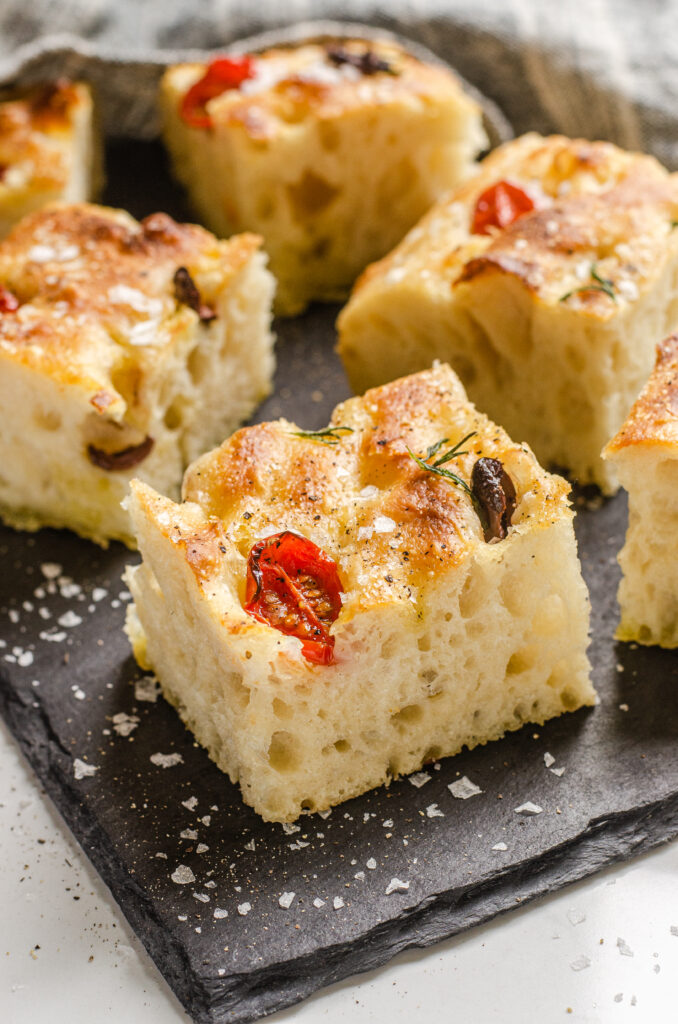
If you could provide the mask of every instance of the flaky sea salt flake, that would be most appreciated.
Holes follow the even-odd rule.
[[[160,752],[156,752],[150,756],[149,760],[155,765],[164,769],[172,767],[177,765],[183,763],[183,756],[179,753],[164,754]]]
[[[170,876],[172,881],[176,884],[181,885],[190,884],[195,882],[195,876],[191,868],[181,863]]]
[[[455,798],[465,800],[482,793],[481,788],[471,781],[467,776],[463,777],[448,785],[448,788]]]
[[[294,901],[296,893],[292,891],[290,892],[283,892],[278,901],[280,907],[284,909],[289,909]]]
[[[408,891],[410,885],[410,881],[403,881],[394,876],[389,883],[384,894],[389,895],[395,893],[404,893]]]
[[[73,764],[74,775],[76,780],[80,780],[95,775],[99,768],[99,767],[85,762],[78,758],[75,758]]]
[[[529,801],[513,809],[515,813],[526,816],[534,816],[543,812],[543,808],[536,804],[530,801]]]
[[[417,772],[408,777],[410,783],[416,788],[420,788],[430,781],[431,777],[427,772]]]

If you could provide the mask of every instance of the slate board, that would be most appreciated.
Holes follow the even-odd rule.
[[[292,1004],[322,986],[376,966],[408,946],[426,946],[678,834],[678,701],[678,658],[674,653],[615,644],[617,566],[614,560],[627,522],[624,498],[620,497],[578,514],[580,550],[593,605],[593,664],[600,705],[535,728],[529,725],[504,740],[428,767],[429,779],[418,789],[407,778],[335,808],[327,818],[315,814],[301,819],[298,832],[263,822],[241,803],[238,791],[212,764],[167,704],[137,699],[133,682],[142,679],[121,630],[127,597],[119,576],[133,555],[116,545],[106,552],[65,532],[45,531],[33,536],[0,529],[0,634],[8,645],[0,651],[0,707],[30,763],[180,1000],[197,1022],[245,1022]],[[324,425],[334,404],[349,392],[333,348],[334,307],[317,307],[300,319],[280,323],[276,392],[257,413],[260,420],[284,414],[310,429]],[[182,197],[171,183],[158,145],[126,143],[110,149],[108,202],[125,206],[139,217],[158,207],[186,218]],[[483,792],[465,801],[453,798],[447,786],[466,774]],[[75,757],[99,768],[95,775],[77,780],[74,774]],[[155,754],[181,754],[182,762],[166,769],[149,760]],[[513,811],[527,800],[542,806],[543,813],[526,819]],[[196,881],[179,885],[170,878],[180,864],[190,869]],[[385,895],[393,877],[409,882],[407,892]],[[566,774],[558,778],[543,763],[547,750]],[[284,892],[296,894],[288,910],[277,902]],[[507,851],[491,850],[502,841]]]

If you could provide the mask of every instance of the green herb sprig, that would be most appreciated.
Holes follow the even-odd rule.
[[[581,286],[571,290],[560,297],[559,301],[564,302],[572,296],[584,292],[596,291],[607,295],[612,301],[616,303],[616,294],[614,290],[614,284],[612,280],[601,276],[598,271],[596,263],[591,263],[590,274],[591,278],[595,283]]]
[[[453,458],[468,454],[468,450],[462,450],[462,446],[478,432],[474,431],[468,434],[433,462],[430,461],[450,439],[443,438],[428,448],[424,457],[420,457],[407,448],[408,453],[421,469],[442,477],[462,488],[473,499],[473,494],[467,483],[456,474],[442,467]]]
[[[339,443],[342,438],[341,434],[354,432],[352,427],[340,425],[328,427],[321,430],[313,431],[307,431],[303,430],[299,431],[291,432],[292,436],[313,440],[325,445],[335,445]]]

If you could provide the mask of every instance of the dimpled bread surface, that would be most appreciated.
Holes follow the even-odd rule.
[[[134,600],[126,624],[139,664],[156,672],[167,697],[219,767],[240,785],[244,800],[267,820],[292,821],[304,810],[322,810],[437,759],[497,738],[527,722],[538,722],[594,702],[587,657],[589,609],[587,591],[581,575],[565,481],[542,470],[528,448],[516,444],[471,405],[450,367],[440,365],[338,405],[331,424],[350,428],[335,445],[295,435],[296,426],[283,420],[245,428],[187,469],[180,505],[133,481],[129,504],[143,561],[126,575]],[[301,655],[301,643],[243,611],[247,554],[258,539],[287,529],[309,538],[337,562],[344,602],[333,626],[335,664],[312,665]],[[517,504],[506,539],[487,543],[472,500],[462,488],[419,467],[407,450],[418,453],[445,437],[452,445],[473,431],[466,453],[445,464],[467,482],[479,455],[500,459],[517,489]]]
[[[654,158],[622,151],[611,144],[529,134],[499,148],[480,164],[480,173],[433,208],[390,255],[364,272],[339,319],[339,353],[356,392],[429,365],[437,357],[452,364],[475,403],[505,427],[511,436],[529,443],[544,466],[562,466],[583,484],[596,483],[608,494],[618,487],[613,466],[600,458],[602,447],[619,428],[652,368],[655,343],[678,324],[678,176],[669,174]],[[473,217],[479,195],[501,180],[520,186],[535,198],[536,208],[501,230],[490,227],[490,234],[473,233]]]
[[[170,67],[162,81],[160,96],[165,136],[177,177],[185,184],[202,221],[221,236],[248,229],[262,234],[278,284],[275,310],[288,316],[299,312],[312,300],[345,299],[354,280],[369,262],[386,254],[442,193],[468,176],[486,142],[479,105],[465,94],[457,78],[444,67],[424,64],[393,43],[338,40],[335,45],[356,58],[370,51],[391,69],[365,75],[349,63],[336,64],[328,58],[327,46],[313,43],[253,55],[255,76],[207,103],[211,128],[192,128],[181,116],[180,107],[187,90],[205,74],[205,64],[187,64]]]
[[[128,516],[120,506],[132,476],[139,476],[160,491],[178,498],[184,467],[242,423],[269,390],[274,366],[270,325],[273,284],[256,236],[244,235],[222,243],[200,227],[178,224],[165,214],[154,214],[139,223],[123,212],[85,204],[51,206],[24,219],[0,245],[0,285],[18,304],[17,310],[0,312],[0,515],[16,528],[67,527],[104,545],[113,538],[134,544]],[[183,300],[173,281],[179,266],[189,273],[207,310],[202,315]]]

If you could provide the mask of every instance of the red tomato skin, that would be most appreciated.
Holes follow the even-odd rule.
[[[246,80],[254,76],[254,61],[247,56],[239,58],[216,58],[208,66],[203,76],[188,89],[180,104],[180,113],[183,120],[192,127],[205,129],[212,127],[212,122],[205,108],[208,101],[231,89],[236,89]]]
[[[524,215],[532,211],[535,207],[535,203],[531,196],[518,186],[506,181],[499,181],[482,193],[477,200],[472,223],[472,233],[477,234],[490,234],[490,228],[504,229]]]
[[[8,289],[1,285],[0,286],[0,313],[12,313],[18,310],[20,303],[16,296]]]

